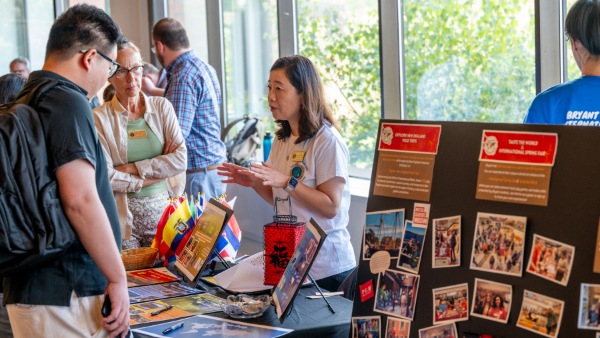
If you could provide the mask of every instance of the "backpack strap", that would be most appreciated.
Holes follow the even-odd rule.
[[[250,118],[249,117],[248,115],[245,115],[245,116],[234,120],[228,124],[221,134],[221,141],[223,141],[224,142],[227,135],[234,125],[241,121],[246,121]]]

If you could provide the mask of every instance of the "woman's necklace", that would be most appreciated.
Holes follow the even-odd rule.
[[[292,154],[293,153],[295,149],[296,143],[295,143],[298,138],[298,137],[291,136],[285,141],[290,143],[287,145],[286,152],[287,152],[286,161],[290,161],[290,158],[293,157]]]

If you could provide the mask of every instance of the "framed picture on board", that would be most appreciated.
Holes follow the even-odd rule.
[[[476,278],[474,288],[471,315],[474,316],[507,324],[512,302],[512,286],[510,285]]]
[[[360,317],[352,317],[352,337],[359,338],[380,337],[381,329],[381,316],[362,316]]]
[[[211,256],[216,243],[222,233],[225,226],[234,212],[214,199],[211,199],[198,219],[195,225],[191,235],[182,250],[177,256],[177,260],[175,263],[175,269],[182,274],[184,279],[190,286],[195,287],[202,271],[206,265]]]
[[[478,212],[475,229],[470,267],[471,269],[516,276],[522,276],[524,249],[526,229],[526,217],[519,216],[494,214]]]
[[[582,283],[580,290],[579,312],[578,317],[578,328],[582,329],[599,330],[600,328],[600,284],[594,284]]]
[[[455,216],[451,217],[433,219],[432,262],[432,268],[440,268],[457,267],[461,265],[460,259],[461,255],[461,216]]]
[[[530,256],[526,271],[540,277],[562,285],[566,286],[568,282],[574,258],[575,247],[535,234],[534,233],[533,242],[534,244]]]
[[[377,284],[373,311],[383,313],[389,315],[413,320],[418,291],[418,287],[420,279],[419,275],[406,272],[388,269],[383,273],[379,275]]]
[[[373,255],[379,251],[387,251],[391,258],[398,258],[399,254],[403,231],[405,209],[392,210],[373,212],[367,212],[363,240],[364,245],[363,256],[363,260],[370,260]]]
[[[543,336],[554,338],[558,336],[562,317],[565,303],[561,300],[550,297],[527,290],[524,290],[523,300],[516,326]]]
[[[288,313],[301,285],[306,278],[311,267],[327,235],[313,218],[307,223],[303,236],[297,246],[281,278],[278,283],[274,288],[272,296],[276,311],[277,316],[282,323]]]
[[[436,325],[448,322],[464,321],[468,320],[469,315],[468,310],[468,284],[466,283],[439,288],[432,290],[433,294],[433,324]]]

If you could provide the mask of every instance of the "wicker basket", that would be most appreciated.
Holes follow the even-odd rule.
[[[123,250],[121,255],[126,271],[135,270],[149,268],[153,266],[158,252],[158,248],[143,247],[145,248],[139,248]]]

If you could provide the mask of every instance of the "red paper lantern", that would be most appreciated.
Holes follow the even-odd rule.
[[[275,204],[276,215],[273,217],[274,221],[264,226],[264,257],[265,261],[264,280],[264,285],[277,285],[282,276],[285,269],[304,233],[305,227],[305,223],[295,221],[297,216],[289,215],[277,215],[277,202],[287,200],[290,205],[290,214],[291,212],[291,203],[288,198],[284,200],[277,198]]]

